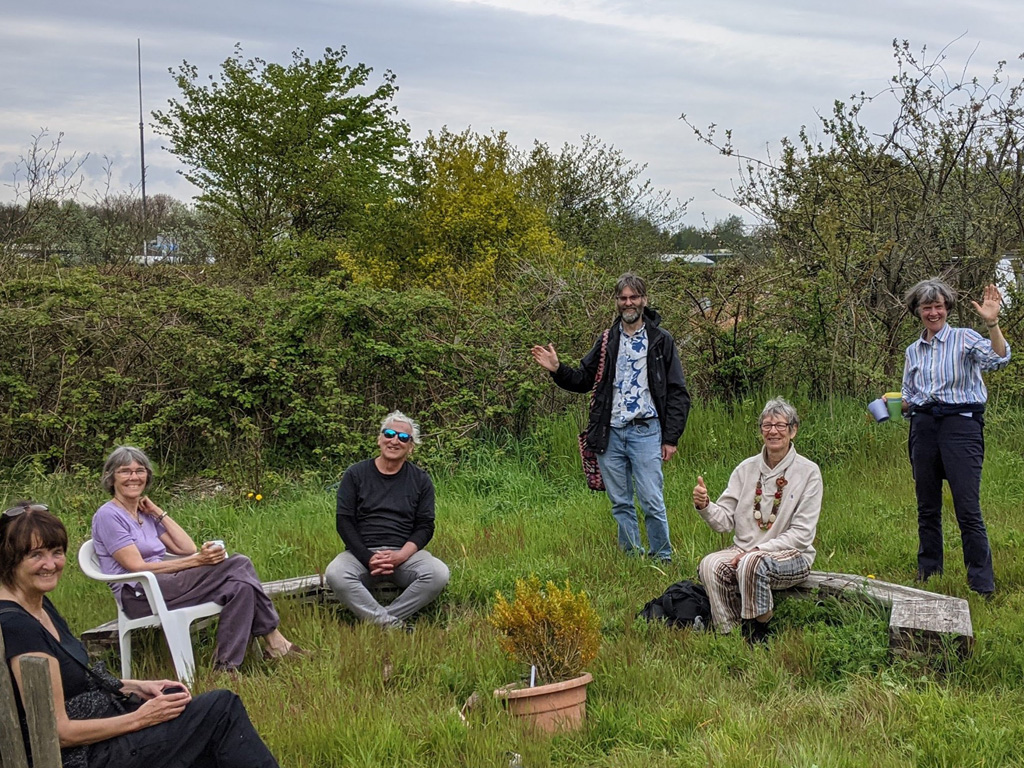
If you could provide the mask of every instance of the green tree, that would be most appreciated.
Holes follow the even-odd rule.
[[[493,289],[512,280],[520,268],[565,265],[574,257],[549,225],[544,210],[527,195],[522,172],[523,158],[504,132],[481,136],[468,129],[458,134],[444,129],[428,135],[415,149],[410,160],[411,189],[406,201],[392,200],[383,206],[378,215],[391,231],[384,235],[374,230],[372,239],[362,238],[354,250],[341,252],[342,263],[357,277],[382,285],[410,285],[461,289],[463,296],[478,300],[493,294]]]
[[[151,198],[148,205],[149,227],[156,235],[155,251],[180,263],[203,264],[214,254],[206,215],[194,206],[188,205],[167,195],[159,194]]]
[[[675,202],[669,192],[656,190],[650,180],[645,178],[646,166],[629,160],[621,151],[591,135],[585,135],[579,145],[565,144],[557,153],[538,141],[526,161],[523,173],[528,193],[544,210],[556,233],[571,247],[582,248],[588,258],[611,273],[637,267],[638,260],[651,259],[669,251],[669,239],[666,232],[674,228],[685,211],[685,205]]]
[[[222,62],[220,76],[202,80],[197,67],[186,62],[171,72],[182,95],[170,101],[167,110],[153,112],[157,130],[169,139],[169,149],[185,163],[184,177],[200,188],[199,205],[217,218],[220,237],[231,250],[221,255],[280,260],[283,250],[268,245],[292,234],[322,239],[343,236],[361,224],[370,207],[392,194],[401,177],[409,127],[397,117],[395,76],[388,70],[378,85],[370,84],[371,67],[345,64],[346,50],[326,48],[322,59],[312,60],[296,49],[288,66],[256,58],[245,60],[238,45],[233,56]]]
[[[30,146],[14,165],[10,187],[13,192],[14,203],[0,206],[0,259],[29,254],[45,257],[61,250],[62,233],[74,228],[74,219],[80,212],[78,208],[61,205],[75,200],[84,180],[82,169],[89,156],[66,155],[62,153],[63,132],[51,139],[47,130],[43,129],[33,137]]]
[[[775,270],[749,320],[770,323],[791,333],[793,357],[778,362],[817,392],[863,391],[875,386],[890,388],[902,365],[902,350],[918,328],[902,307],[902,296],[913,283],[931,275],[941,275],[965,296],[979,296],[982,284],[993,281],[995,264],[1002,255],[1019,249],[1024,238],[1024,82],[1005,83],[1004,63],[999,63],[990,81],[949,78],[944,54],[928,60],[911,52],[908,42],[893,42],[897,70],[888,89],[875,97],[862,94],[834,104],[831,114],[822,117],[817,141],[803,127],[795,139],[785,139],[778,157],[765,160],[740,156],[741,174],[735,202],[758,219]],[[872,104],[888,98],[896,102],[892,124],[869,128]],[[711,127],[696,134],[726,154],[735,156],[730,133],[720,142]],[[962,302],[956,324],[969,325],[975,321],[968,302]]]
[[[716,220],[713,225],[701,228],[691,225],[685,226],[672,236],[671,245],[674,252],[685,253],[717,251],[721,249],[744,250],[750,245],[750,238],[746,233],[743,218],[737,215],[730,215],[724,219]]]

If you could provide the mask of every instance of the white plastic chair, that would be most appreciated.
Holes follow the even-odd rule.
[[[78,557],[80,568],[90,578],[108,583],[129,582],[138,582],[146,596],[153,614],[135,619],[128,618],[117,603],[118,634],[122,666],[122,677],[131,678],[131,633],[134,629],[149,627],[162,627],[172,658],[178,679],[191,686],[194,674],[195,665],[190,633],[190,624],[199,619],[218,615],[223,608],[212,602],[170,610],[166,605],[155,574],[148,572],[127,573],[118,575],[108,575],[101,570],[92,539],[88,539],[81,546]]]

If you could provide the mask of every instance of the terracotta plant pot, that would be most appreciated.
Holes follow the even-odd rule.
[[[496,690],[493,695],[505,700],[508,711],[518,718],[525,718],[534,729],[545,733],[552,733],[565,730],[575,730],[581,727],[585,718],[587,685],[593,680],[591,673],[585,673],[579,677],[569,680],[530,688],[511,686]]]

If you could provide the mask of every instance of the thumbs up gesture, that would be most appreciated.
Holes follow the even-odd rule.
[[[697,483],[693,491],[693,501],[696,509],[701,510],[707,507],[709,503],[709,495],[706,486],[702,477],[698,475]]]

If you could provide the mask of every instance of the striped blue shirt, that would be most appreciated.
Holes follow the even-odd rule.
[[[991,342],[972,329],[951,327],[947,324],[929,341],[924,341],[924,334],[907,348],[902,386],[902,398],[914,406],[934,402],[953,404],[986,403],[987,391],[982,379],[982,372],[997,370],[1005,366],[1010,359],[1011,352],[1008,342],[1005,356],[1001,357],[994,352]]]

